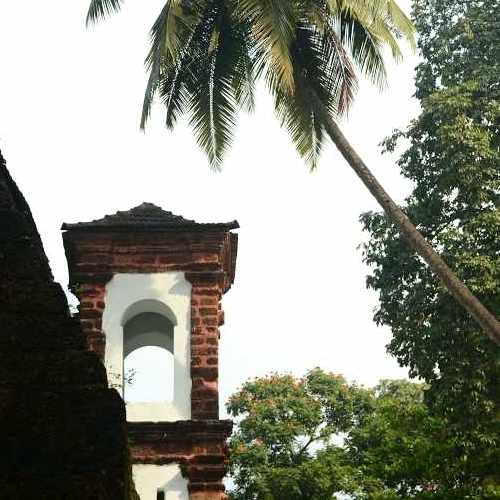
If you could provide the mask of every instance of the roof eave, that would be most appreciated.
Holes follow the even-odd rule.
[[[67,231],[90,232],[171,232],[194,231],[229,231],[240,227],[238,222],[235,220],[228,223],[215,223],[175,224],[170,225],[160,224],[112,224],[106,225],[102,224],[82,223],[63,223],[60,230]]]

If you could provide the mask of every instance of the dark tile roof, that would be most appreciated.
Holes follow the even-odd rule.
[[[107,215],[100,219],[87,222],[71,223],[63,223],[62,230],[103,230],[124,231],[137,230],[141,231],[170,230],[229,230],[238,228],[239,225],[236,220],[228,223],[198,223],[193,220],[186,219],[181,216],[173,214],[151,203],[146,202],[127,211],[119,211],[111,215]]]

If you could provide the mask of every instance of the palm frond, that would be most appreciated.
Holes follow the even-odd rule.
[[[245,111],[250,112],[254,111],[255,101],[255,83],[257,75],[257,62],[260,58],[252,47],[250,36],[250,29],[247,23],[235,22],[232,28],[232,37],[235,39],[232,41],[233,51],[234,65],[232,69],[232,79],[231,83],[233,90],[236,104]]]
[[[343,45],[339,35],[336,31],[334,21],[338,16],[340,5],[330,3],[336,0],[301,0],[301,14],[305,24],[315,27],[321,39],[322,51],[322,60],[326,66],[325,74],[330,76],[328,90],[334,97],[335,109],[329,110],[330,113],[342,115],[347,112],[353,101],[357,86],[357,80],[354,68],[349,54]]]
[[[185,0],[168,0],[164,6],[150,31],[151,47],[145,62],[146,66],[150,73],[143,102],[140,128],[144,129],[149,117],[152,103],[161,79],[161,74],[169,74],[171,68],[178,68],[182,63],[184,56],[190,45],[198,17],[198,10],[194,8],[200,6],[195,2],[191,2],[189,7],[185,7]],[[167,104],[167,124],[173,125],[175,119],[170,119],[168,114],[169,106]],[[177,87],[173,82],[173,88]]]
[[[170,0],[168,0],[163,8],[150,31],[151,43],[151,47],[146,60],[146,66],[150,72],[145,92],[142,109],[140,127],[143,131],[150,116],[151,106],[160,81],[160,75],[162,60],[164,56],[165,39],[167,27],[167,20],[170,9]]]
[[[312,170],[316,168],[321,151],[324,137],[324,132],[320,122],[319,122],[308,98],[301,92],[297,93],[293,96],[279,91],[275,96],[275,109],[282,126],[286,128],[295,147],[300,156],[305,160]]]
[[[152,104],[159,84],[160,78],[160,69],[159,64],[155,61],[150,68],[150,72],[144,95],[140,123],[140,129],[144,131],[146,127],[147,122],[150,116]]]
[[[371,31],[368,27],[357,20],[344,13],[337,20],[337,27],[343,44],[350,53],[353,60],[362,73],[381,89],[386,87],[387,83],[387,74],[383,54],[383,43],[377,35]]]
[[[343,12],[348,14],[351,19],[360,23],[370,34],[382,44],[387,44],[391,50],[395,60],[399,61],[402,57],[401,50],[397,39],[404,35],[412,46],[414,46],[414,29],[411,22],[396,4],[394,0],[343,0]]]
[[[294,85],[293,74],[293,68],[290,55],[290,46],[294,39],[296,20],[296,12],[294,8],[294,2],[286,0],[238,0],[235,7],[237,16],[242,20],[246,20],[251,27],[253,38],[261,54],[265,55],[265,64],[267,71],[266,77],[271,88],[278,86],[288,89],[289,92],[293,92]]]
[[[162,97],[162,101],[165,107],[165,123],[168,129],[173,129],[179,117],[187,111],[189,104],[189,95],[187,91],[184,77],[185,65],[181,65],[174,68],[162,76],[160,86],[160,92]]]
[[[402,57],[401,49],[397,40],[404,37],[407,41],[413,50],[415,47],[415,30],[411,21],[404,13],[397,4],[395,0],[326,0],[329,11],[331,15],[359,23],[379,45],[387,44],[390,48],[394,57],[398,62]]]
[[[178,117],[180,116],[187,110],[189,97],[186,88],[186,80],[191,77],[189,70],[194,58],[189,53],[193,49],[192,42],[195,36],[195,32],[193,32],[185,45],[173,64],[169,65],[164,64],[161,69],[160,82],[160,93],[165,109],[165,123],[168,129],[173,129]]]
[[[261,59],[261,56],[257,55],[252,43],[250,25],[246,22],[241,22],[237,16],[231,15],[231,30],[230,41],[232,49],[232,67],[230,68],[231,78],[231,85],[233,89],[234,97],[237,106],[248,112],[253,112],[255,105],[255,82],[258,74],[257,65],[257,61]]]
[[[186,64],[188,72],[185,76],[186,91],[189,95],[188,107],[190,114],[190,124],[193,129],[199,145],[206,152],[212,168],[219,169],[224,155],[232,141],[236,120],[237,103],[235,97],[234,84],[239,78],[241,86],[246,75],[240,72],[237,62],[245,48],[241,46],[242,40],[233,24],[229,22],[229,16],[222,1],[214,0],[206,13],[203,23],[199,26],[193,42],[194,47],[189,52],[190,61]]]
[[[203,44],[204,38],[200,36],[200,26],[196,26],[191,33],[180,51],[175,56],[172,60],[165,58],[160,65],[159,88],[158,88],[160,96],[165,107],[165,123],[168,129],[172,129],[180,116],[189,110],[190,106],[190,96],[187,89],[189,82],[196,80],[198,73],[198,69],[201,65],[200,61],[204,58],[203,49],[199,46]],[[203,25],[203,18],[200,24]]]
[[[236,104],[245,111],[249,112],[253,112],[255,108],[255,73],[253,60],[243,53],[237,63],[237,67],[231,82],[234,94]]]
[[[329,78],[329,84],[328,91],[333,97],[335,104],[335,109],[329,109],[329,113],[341,115],[347,113],[353,102],[355,94],[358,88],[358,84],[355,70],[348,52],[337,34],[330,26],[325,26],[322,36],[322,47],[323,59],[326,65],[325,73]]]
[[[387,0],[388,15],[394,28],[406,39],[412,49],[415,50],[416,46],[415,35],[415,28],[411,20],[402,10],[397,4],[395,0]]]
[[[376,19],[371,25],[369,29],[370,34],[377,39],[380,43],[385,44],[391,49],[392,55],[396,62],[400,62],[402,59],[402,53],[399,44],[394,35],[388,26],[387,23],[380,19]]]
[[[93,23],[97,23],[97,22],[111,14],[120,10],[123,0],[91,0],[87,14],[86,21],[87,26]]]
[[[152,46],[146,62],[151,74],[146,91],[143,112],[143,124],[147,119],[153,97],[157,91],[165,107],[167,128],[172,128],[180,116],[186,113],[190,115],[190,123],[199,145],[206,153],[213,168],[219,168],[224,155],[232,140],[238,106],[249,108],[253,107],[254,75],[254,59],[250,54],[249,26],[230,19],[223,0],[198,0],[196,22],[183,27],[177,23],[181,43],[175,51],[169,50],[165,44],[165,30],[167,30],[169,13],[165,7],[152,30]]]
[[[167,0],[167,11],[165,15],[164,23],[163,36],[164,50],[173,58],[185,45],[186,40],[190,37],[200,19],[204,2],[197,0]]]
[[[323,125],[310,97],[310,92],[314,92],[329,112],[335,113],[337,106],[337,96],[334,90],[336,76],[330,72],[330,57],[325,55],[325,50],[331,50],[321,33],[309,26],[302,26],[297,29],[295,41],[292,46],[291,51],[295,72],[296,89],[292,95],[284,89],[275,89],[274,96],[276,113],[282,124],[288,131],[293,142],[300,156],[304,158],[313,170],[316,166],[321,152],[324,135]]]
[[[232,140],[235,121],[236,109],[230,81],[220,74],[218,66],[221,51],[217,50],[212,54],[209,66],[188,88],[191,98],[189,105],[191,114],[190,121],[199,145],[207,154],[212,168],[219,169],[225,152]]]

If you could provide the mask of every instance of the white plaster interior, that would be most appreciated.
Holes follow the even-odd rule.
[[[189,498],[187,485],[189,484],[186,479],[182,477],[179,465],[175,464],[161,465],[151,465],[137,464],[133,466],[133,476],[136,490],[141,500],[157,500],[157,495],[159,491],[163,491],[165,495],[165,500],[188,500]]]
[[[105,363],[110,383],[123,391],[123,355],[142,345],[152,345],[174,350],[174,396],[172,402],[130,403],[126,405],[128,421],[172,421],[190,419],[191,415],[190,395],[191,389],[189,340],[190,336],[190,307],[191,285],[185,278],[182,272],[144,274],[115,274],[106,286],[102,328],[106,338]],[[124,339],[124,327],[127,327],[127,335]],[[140,321],[133,319],[145,314]],[[152,328],[148,332],[148,324]]]

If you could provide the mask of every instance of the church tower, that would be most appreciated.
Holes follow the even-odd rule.
[[[79,313],[88,348],[100,355],[106,367],[110,383],[126,396],[128,375],[125,368],[127,358],[139,349],[150,345],[163,350],[171,357],[170,371],[163,383],[170,386],[170,396],[164,400],[149,402],[139,401],[127,402],[127,422],[136,487],[141,500],[219,500],[225,498],[223,482],[227,463],[226,440],[232,429],[232,421],[219,419],[218,396],[218,355],[219,327],[223,324],[222,297],[234,281],[237,248],[237,222],[223,223],[198,223],[173,214],[149,203],[143,203],[135,208],[93,221],[63,225],[63,236],[70,277],[70,287],[80,300]]]

